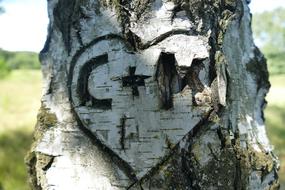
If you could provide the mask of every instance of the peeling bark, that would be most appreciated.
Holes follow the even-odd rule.
[[[279,185],[277,172],[278,164],[266,135],[263,116],[264,98],[270,87],[265,59],[253,42],[250,25],[251,17],[247,3],[243,0],[175,0],[171,1],[151,0],[112,1],[102,0],[71,0],[49,0],[48,5],[50,22],[48,39],[40,56],[44,78],[44,91],[42,99],[42,107],[39,112],[34,143],[26,160],[32,189],[153,189],[265,189],[278,189]]]

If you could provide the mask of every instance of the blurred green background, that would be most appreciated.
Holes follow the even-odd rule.
[[[32,130],[35,125],[37,112],[40,106],[41,86],[41,77],[40,66],[37,53],[27,52],[9,52],[0,49],[0,144],[0,190],[28,190],[26,171],[24,163],[24,157],[30,146],[32,141]],[[267,58],[270,75],[270,79],[272,86],[267,98],[268,104],[265,113],[268,135],[275,148],[275,152],[280,159],[281,163],[281,167],[279,172],[281,183],[284,184],[281,188],[285,189],[285,129],[284,125],[285,121],[285,66],[284,62],[285,58],[285,9],[280,8],[272,11],[260,13],[253,15],[253,29],[256,42]]]
[[[278,156],[281,164],[279,174],[281,185],[281,189],[285,190],[285,8],[277,8],[277,9],[260,13],[254,13],[252,23],[253,35],[256,43],[260,48],[264,54],[267,59],[268,69],[270,74],[270,78],[271,86],[270,91],[266,98],[268,104],[265,110],[265,114],[266,124],[268,136],[272,145],[274,146],[276,155]]]

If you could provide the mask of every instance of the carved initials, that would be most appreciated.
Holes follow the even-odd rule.
[[[108,61],[108,54],[105,54],[98,56],[90,60],[84,65],[80,71],[77,88],[78,92],[81,102],[81,106],[91,106],[95,108],[104,109],[111,109],[112,107],[112,99],[98,99],[95,97],[91,96],[88,90],[88,79],[92,71],[98,67],[99,66],[107,63]]]

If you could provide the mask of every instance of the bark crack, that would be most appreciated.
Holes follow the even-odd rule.
[[[55,157],[54,156],[50,156],[50,158],[47,162],[45,166],[41,169],[44,169],[42,170],[46,172],[52,165],[54,161]]]
[[[137,181],[130,185],[127,189],[128,190],[135,186],[137,184],[141,184],[149,179],[157,173],[158,173],[163,166],[166,165],[173,156],[173,152],[177,152],[180,148],[180,145],[181,141],[179,141],[176,145],[172,146],[168,154],[167,154],[161,159],[159,163],[158,163],[152,168],[141,178]],[[188,137],[190,139],[197,134],[200,129],[210,121],[208,119],[210,115],[210,112],[208,112],[203,119],[201,119],[199,123],[197,123],[193,129],[184,136],[184,138]]]
[[[118,126],[121,130],[120,131],[120,140],[119,144],[121,145],[121,149],[125,151],[126,146],[125,148],[126,133],[126,119],[127,119],[125,115],[121,118],[120,122],[121,120],[121,124],[122,125]]]

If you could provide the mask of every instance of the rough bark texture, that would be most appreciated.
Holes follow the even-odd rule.
[[[270,87],[265,59],[253,42],[250,24],[251,17],[247,3],[242,0],[81,0],[48,0],[48,9],[50,21],[48,38],[40,56],[44,80],[42,103],[35,132],[35,140],[27,159],[27,163],[32,189],[55,189],[59,190],[74,189],[223,189],[231,190],[256,189],[279,189],[277,172],[278,164],[267,138],[264,125],[263,110],[266,103],[264,98]]]

